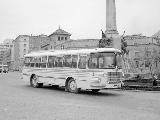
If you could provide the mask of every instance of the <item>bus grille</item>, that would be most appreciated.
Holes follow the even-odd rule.
[[[119,83],[122,79],[122,72],[108,72],[108,82],[111,83]]]

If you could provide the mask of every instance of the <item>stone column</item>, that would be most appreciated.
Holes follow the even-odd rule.
[[[116,20],[116,11],[115,0],[106,0],[106,32],[108,33],[112,32],[116,32],[117,31]]]
[[[121,40],[117,30],[116,19],[116,9],[115,0],[106,0],[106,36],[107,38],[111,38],[112,36],[113,40],[113,47],[121,50]]]

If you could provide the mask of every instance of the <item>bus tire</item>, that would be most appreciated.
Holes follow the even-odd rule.
[[[67,88],[69,92],[75,93],[79,93],[80,89],[81,88],[77,88],[77,86],[76,82],[72,77],[68,82],[67,84]]]
[[[35,88],[38,88],[43,87],[43,83],[38,83],[38,79],[36,75],[32,75],[30,81],[30,85]]]
[[[97,93],[101,90],[99,89],[92,89],[93,94],[94,93]]]

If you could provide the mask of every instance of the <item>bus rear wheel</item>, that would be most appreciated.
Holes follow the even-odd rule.
[[[76,82],[72,77],[68,82],[67,87],[69,92],[75,93],[79,93],[80,89],[81,88],[77,88],[77,86]]]
[[[39,88],[43,86],[43,83],[38,83],[38,79],[36,75],[33,75],[30,80],[30,85],[35,88]]]

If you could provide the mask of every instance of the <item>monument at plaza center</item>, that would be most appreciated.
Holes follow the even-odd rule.
[[[116,9],[115,0],[106,0],[106,32],[105,30],[106,39],[111,39],[112,41],[112,47],[116,48],[121,50],[121,39],[119,34],[117,30],[116,19]]]

